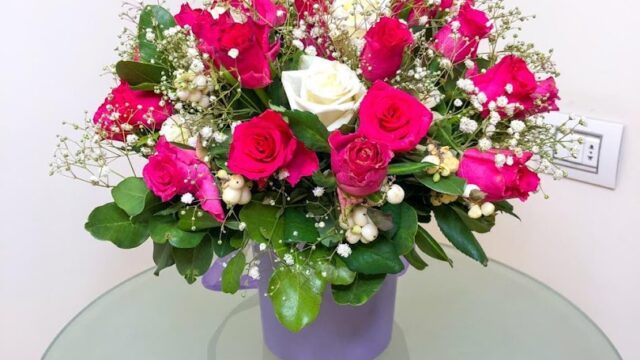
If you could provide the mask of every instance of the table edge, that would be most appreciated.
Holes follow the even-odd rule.
[[[617,348],[611,340],[598,324],[584,311],[560,292],[538,279],[501,261],[489,258],[489,264],[496,264],[514,272],[540,285],[557,296],[584,317],[600,334],[606,341],[613,350],[615,354],[619,359],[623,359]],[[98,296],[86,305],[63,326],[50,343],[43,354],[41,359],[46,360],[46,357],[57,341],[69,326],[95,303],[99,301],[121,286],[153,271],[156,267],[150,267],[118,283],[108,290]],[[441,243],[440,245],[451,250],[456,250],[453,245]]]

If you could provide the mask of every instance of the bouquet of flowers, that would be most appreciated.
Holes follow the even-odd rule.
[[[190,284],[209,270],[215,256],[224,262],[221,283],[222,291],[234,294],[248,282],[270,275],[268,291],[278,320],[291,331],[298,331],[316,319],[324,291],[329,287],[337,304],[362,305],[377,292],[387,275],[403,272],[405,262],[422,271],[427,265],[425,257],[452,263],[435,237],[418,224],[436,221],[444,239],[465,254],[486,266],[488,259],[474,233],[489,233],[501,213],[515,216],[509,199],[525,200],[540,188],[539,174],[564,175],[553,162],[557,147],[573,150],[573,117],[557,128],[544,123],[543,113],[557,110],[558,91],[554,79],[558,74],[548,53],[539,52],[516,36],[521,24],[531,18],[497,0],[219,0],[194,8],[185,3],[176,15],[160,5],[126,5],[122,17],[135,24],[120,35],[119,61],[108,70],[115,75],[115,86],[94,115],[71,127],[84,133],[77,141],[61,135],[51,171],[110,189],[114,200],[91,211],[85,226],[94,237],[128,250],[152,239],[157,273],[173,264]],[[258,265],[265,255],[276,265],[267,275]]]

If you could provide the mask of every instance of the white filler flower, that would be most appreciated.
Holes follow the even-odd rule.
[[[354,71],[346,65],[336,61],[327,60],[319,57],[303,55],[301,59],[300,70],[282,72],[282,79],[283,86],[292,109],[312,112],[317,115],[323,123],[330,131],[334,130],[347,123],[353,116],[360,101],[366,93],[366,89]]]

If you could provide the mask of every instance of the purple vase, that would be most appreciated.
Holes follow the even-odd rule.
[[[270,298],[264,295],[267,291],[268,283],[272,270],[271,266],[262,266],[262,276],[259,282],[261,316],[264,341],[268,349],[275,355],[283,360],[323,360],[327,359],[338,360],[365,360],[374,359],[384,351],[390,343],[393,324],[397,282],[397,276],[388,276],[380,290],[365,304],[361,306],[348,306],[336,304],[332,297],[330,286],[325,292],[320,312],[315,322],[311,324],[297,333],[293,333],[282,326],[275,316]]]

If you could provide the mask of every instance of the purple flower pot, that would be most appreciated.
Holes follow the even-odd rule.
[[[317,320],[297,333],[293,333],[282,326],[275,316],[270,298],[264,295],[267,291],[271,270],[271,266],[262,266],[262,276],[259,282],[261,316],[264,342],[269,350],[282,360],[323,360],[327,359],[338,360],[365,360],[374,359],[384,351],[390,343],[393,324],[397,282],[397,276],[388,276],[380,290],[365,304],[361,306],[346,306],[336,304],[332,297],[330,287],[326,290]]]

